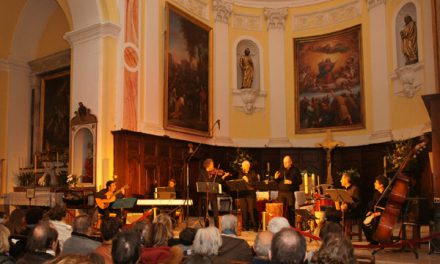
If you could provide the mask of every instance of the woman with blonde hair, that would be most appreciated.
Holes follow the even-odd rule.
[[[5,264],[11,264],[15,263],[15,262],[14,258],[10,257],[9,254],[10,245],[8,240],[10,235],[10,232],[8,228],[2,224],[0,224],[0,263]]]

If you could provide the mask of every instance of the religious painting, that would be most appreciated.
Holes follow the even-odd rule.
[[[41,150],[49,152],[52,151],[65,151],[69,149],[69,136],[70,92],[70,73],[66,71],[58,73],[46,75],[41,78],[41,105],[40,103]]]
[[[211,53],[212,29],[206,25],[167,2],[166,10],[165,61],[165,84],[164,125],[165,129],[205,136],[211,136],[210,128],[212,121],[212,64]]]
[[[362,63],[361,34],[361,26],[357,25],[348,29],[324,35],[294,39],[295,85],[295,129],[296,133],[314,133],[323,132],[328,129],[335,130],[344,130],[361,129],[365,127]]]

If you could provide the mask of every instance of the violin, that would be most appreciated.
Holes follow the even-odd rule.
[[[211,177],[213,177],[217,175],[217,176],[221,176],[222,178],[223,179],[231,175],[229,174],[231,173],[227,172],[223,171],[225,170],[219,169],[214,169],[210,171],[207,171],[208,175]]]

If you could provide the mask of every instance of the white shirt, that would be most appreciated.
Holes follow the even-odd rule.
[[[71,226],[61,221],[50,220],[50,221],[54,226],[58,233],[58,238],[59,242],[60,250],[62,250],[64,242],[69,238],[71,237],[72,230],[73,230]]]

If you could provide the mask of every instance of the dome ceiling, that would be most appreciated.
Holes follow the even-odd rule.
[[[242,6],[253,7],[261,7],[259,8],[268,7],[273,7],[271,8],[280,7],[295,7],[312,5],[321,3],[325,2],[329,2],[332,0],[233,0],[234,4]]]

